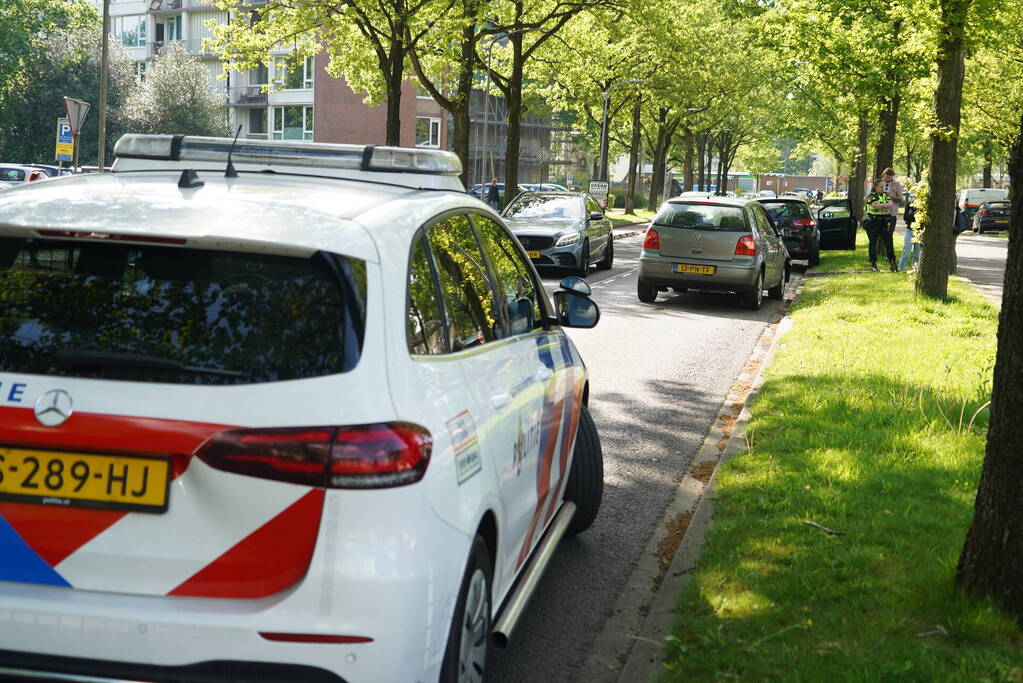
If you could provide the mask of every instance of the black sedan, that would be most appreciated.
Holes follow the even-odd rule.
[[[793,197],[781,197],[777,198],[758,198],[757,201],[762,204],[773,221],[792,259],[807,259],[809,266],[818,266],[820,261],[820,234],[816,223],[805,200]]]
[[[986,231],[992,231],[1009,230],[1011,217],[1011,202],[1003,200],[997,201],[992,200],[982,203],[973,217],[972,228],[975,233],[982,233]]]

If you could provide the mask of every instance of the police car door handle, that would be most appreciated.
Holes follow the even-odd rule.
[[[512,400],[512,396],[510,393],[502,392],[503,393],[496,394],[491,397],[492,406],[496,409],[501,409],[510,404]]]
[[[553,373],[551,369],[546,366],[541,365],[536,371],[533,378],[537,381],[544,381],[551,377]]]

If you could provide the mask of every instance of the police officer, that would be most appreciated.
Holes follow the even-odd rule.
[[[889,224],[890,210],[894,204],[889,196],[884,192],[884,182],[881,178],[873,182],[872,191],[866,199],[866,216],[864,225],[869,240],[868,253],[872,271],[879,271],[877,264],[877,254],[879,245],[886,250],[891,273],[897,271],[894,257],[893,232]]]

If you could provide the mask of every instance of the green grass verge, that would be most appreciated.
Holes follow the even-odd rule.
[[[656,212],[637,209],[634,213],[630,214],[621,213],[607,214],[612,223],[612,227],[617,228],[635,224],[648,222],[652,219]]]
[[[954,571],[972,512],[984,450],[988,414],[982,410],[971,430],[965,429],[976,409],[989,397],[998,312],[962,282],[950,281],[947,303],[916,298],[908,277],[869,273],[807,279],[792,311],[793,328],[783,336],[755,403],[746,435],[751,448],[720,467],[714,517],[697,570],[678,601],[673,637],[668,638],[665,681],[770,680],[807,681],[1023,681],[1023,637],[1017,627],[989,605],[968,599],[953,588]],[[832,535],[804,523],[806,519],[845,534]]]

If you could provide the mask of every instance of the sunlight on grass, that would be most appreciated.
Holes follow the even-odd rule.
[[[1016,626],[986,605],[967,600],[953,590],[953,577],[965,532],[971,520],[987,425],[987,412],[974,413],[990,396],[998,312],[962,283],[951,281],[948,303],[917,298],[907,276],[869,273],[807,279],[792,311],[793,327],[783,338],[754,405],[746,434],[752,450],[721,467],[712,525],[697,573],[679,600],[675,633],[668,641],[667,681],[740,679],[833,680],[1014,680],[1023,673],[1022,637]],[[833,536],[807,520],[843,534]]]
[[[606,216],[611,220],[613,228],[618,228],[636,224],[649,222],[655,214],[655,212],[637,209],[631,214],[620,213],[610,214]]]

